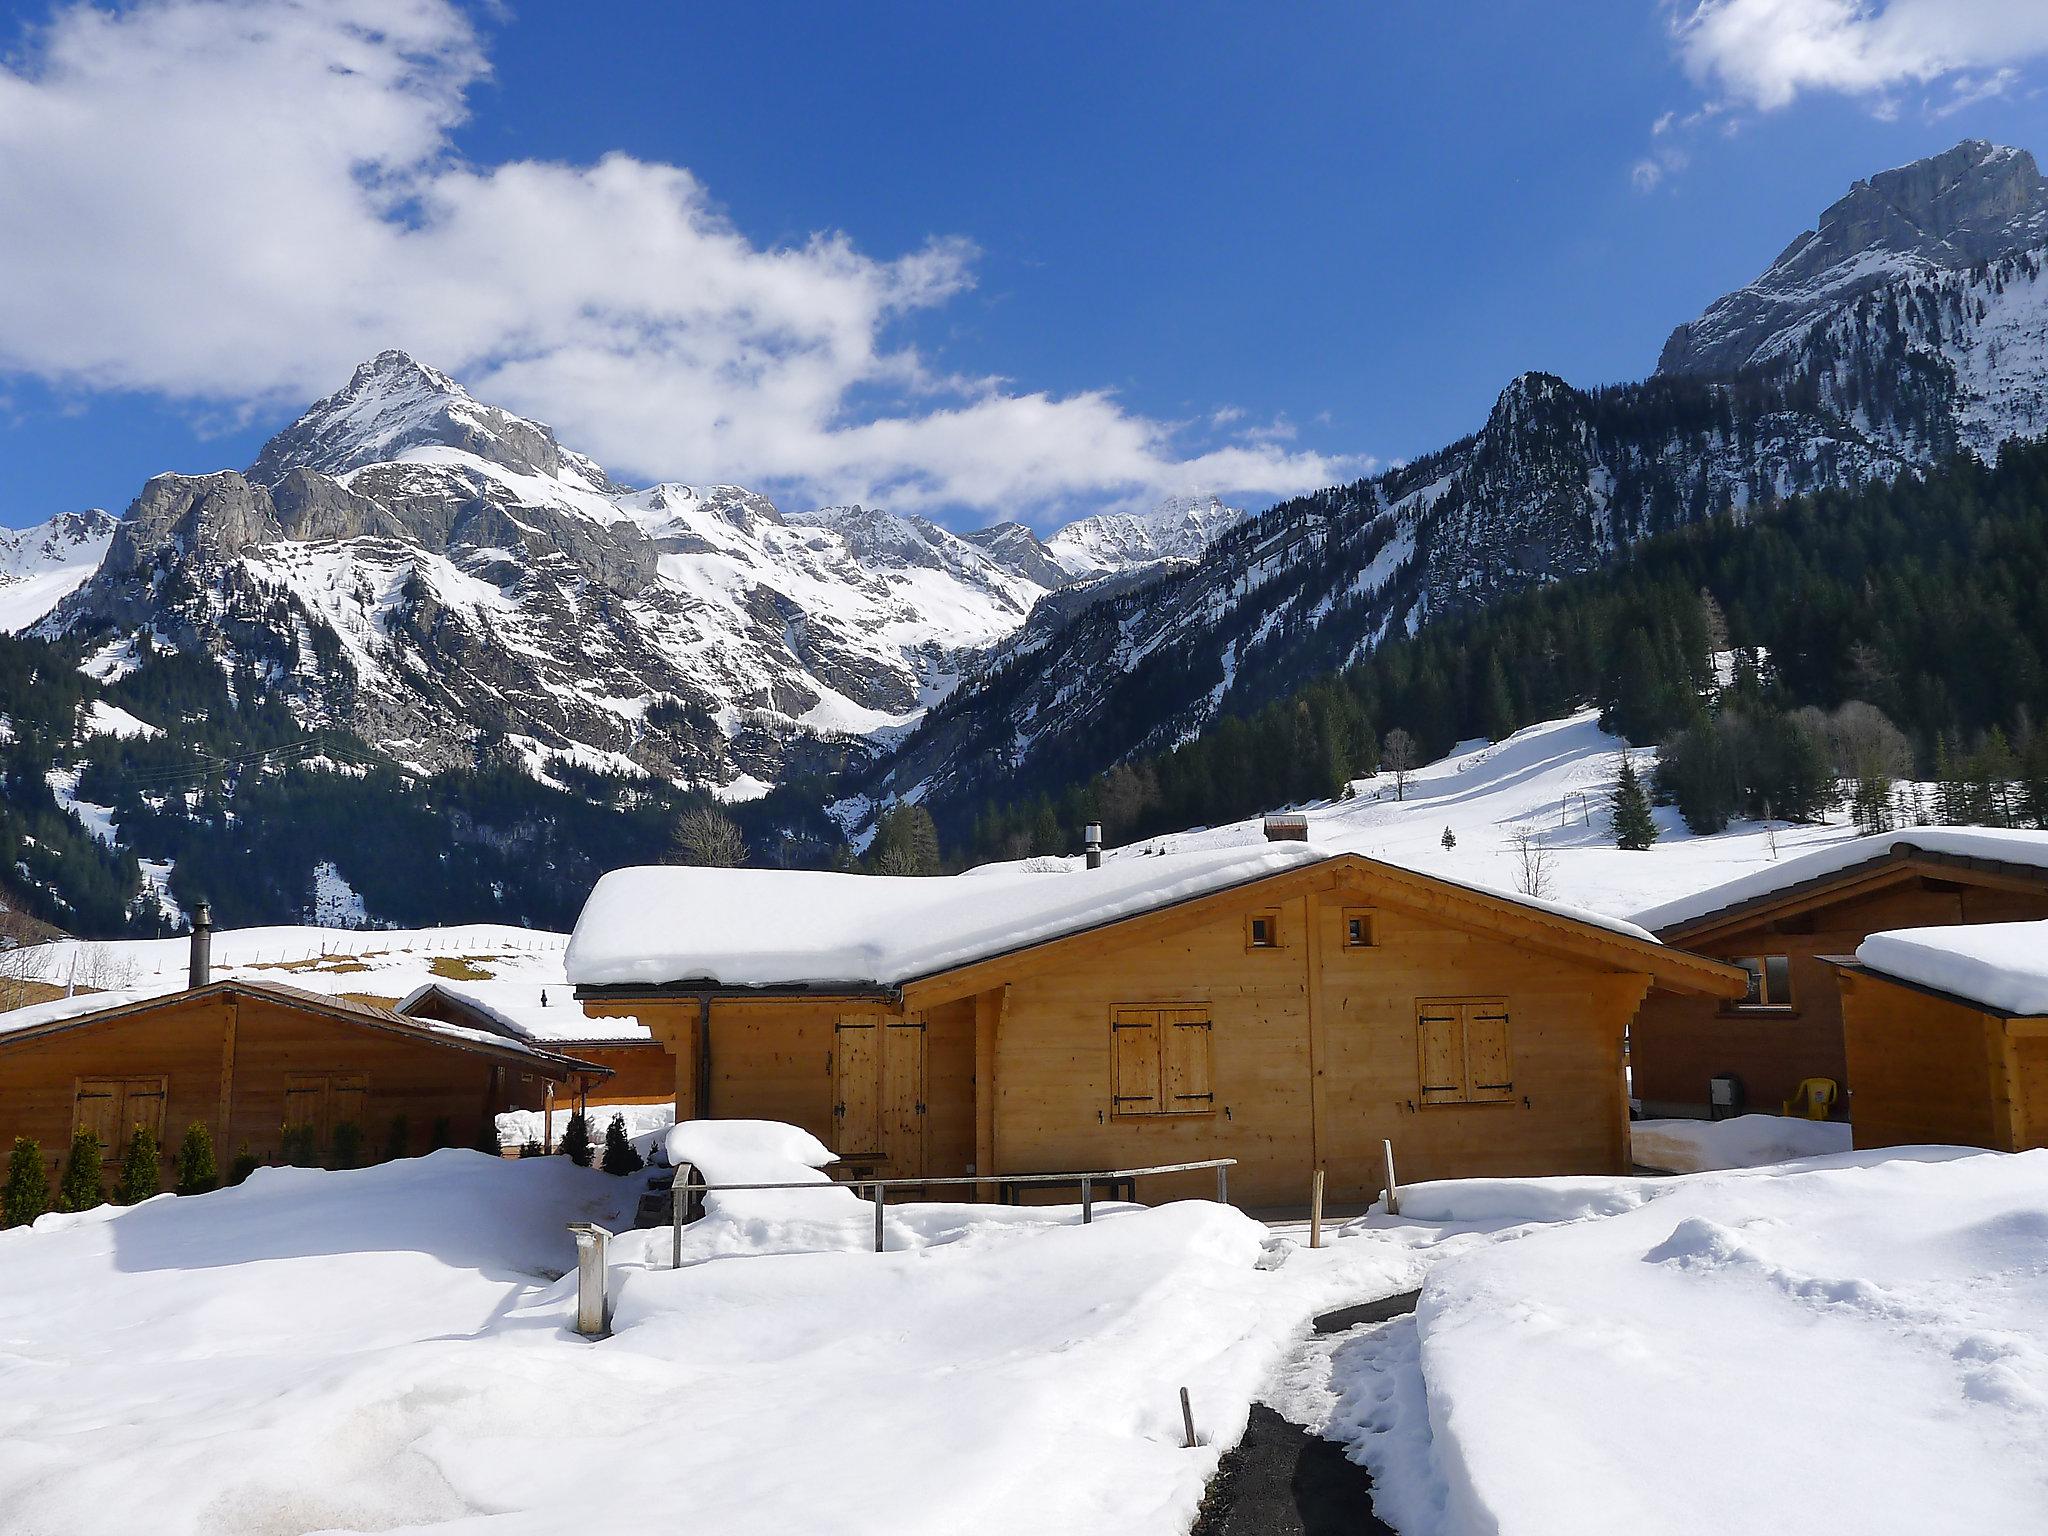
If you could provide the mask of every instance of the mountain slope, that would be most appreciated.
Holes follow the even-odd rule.
[[[542,777],[565,761],[743,794],[861,757],[899,734],[1072,573],[1025,529],[966,539],[925,520],[854,507],[784,517],[767,499],[733,486],[621,488],[593,461],[561,446],[549,428],[474,399],[452,379],[396,351],[380,354],[268,443],[248,470],[152,479],[113,532],[102,568],[41,623],[41,633],[92,638],[102,672],[118,672],[144,633],[209,656],[279,694],[306,727],[347,729],[400,762],[430,771],[469,763],[498,743]],[[1221,507],[1176,510],[1121,547],[1096,555],[1091,570],[1185,558],[1235,513]]]
[[[1989,460],[2006,439],[2048,431],[2047,185],[2026,153],[1975,142],[1858,184],[1762,276],[1672,335],[1660,373],[1644,383],[1586,392],[1547,375],[1528,374],[1505,389],[1481,432],[1378,478],[1284,503],[1218,538],[1198,561],[1070,614],[1052,604],[993,655],[982,677],[937,708],[841,810],[852,823],[893,798],[916,797],[959,824],[981,800],[1054,789],[1126,757],[1182,741],[1222,713],[1246,712],[1356,658],[1383,637],[1612,560],[1638,538],[1726,512],[1739,516],[1790,495],[1893,478],[1965,450]]]
[[[19,530],[0,529],[0,633],[16,633],[33,625],[93,574],[99,565],[115,531],[118,521],[105,511],[94,509],[83,512],[63,512],[43,523]]]

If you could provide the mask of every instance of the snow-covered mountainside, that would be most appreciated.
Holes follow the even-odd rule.
[[[0,633],[14,633],[32,626],[87,579],[99,565],[117,525],[117,520],[104,510],[61,513],[43,523],[19,530],[0,529]]]
[[[1799,493],[1889,479],[1964,449],[1988,460],[2007,438],[2048,432],[2048,186],[2027,153],[1974,142],[1859,184],[1765,274],[1674,334],[1657,375],[1642,383],[1588,391],[1536,372],[1511,383],[1477,434],[1378,477],[1293,500],[1228,528],[1198,558],[1143,581],[1122,581],[1072,612],[1053,600],[993,655],[981,676],[934,711],[848,805],[848,815],[911,794],[943,810],[977,805],[1001,776],[1034,793],[1186,738],[1227,709],[1250,709],[1366,652],[1388,633],[1608,562],[1638,538]]]
[[[1168,560],[1198,559],[1220,535],[1244,520],[1245,510],[1225,505],[1218,497],[1172,497],[1146,514],[1108,514],[1079,520],[1063,528],[1045,545],[1062,567],[1075,574],[1111,573]]]
[[[1964,449],[1988,460],[2005,439],[2048,431],[2048,292],[2042,289],[2042,267],[2048,260],[2048,183],[2026,151],[1968,141],[1943,154],[1859,182],[1759,278],[1712,304],[1699,319],[1675,330],[1660,357],[1660,373],[1711,376],[1747,371],[1777,377],[1916,460]]]
[[[435,768],[471,761],[480,744],[500,739],[538,774],[567,761],[737,791],[839,763],[894,738],[1073,573],[1018,524],[963,538],[926,521],[853,506],[784,517],[766,498],[734,486],[622,488],[594,462],[561,446],[549,428],[474,399],[454,380],[395,351],[383,353],[268,443],[248,470],[154,478],[113,530],[102,569],[43,622],[44,633],[92,635],[113,668],[138,632],[249,670],[282,693],[308,727],[344,726],[402,761]],[[1185,558],[1215,513],[1175,509],[1120,553],[1101,553],[1089,571]]]

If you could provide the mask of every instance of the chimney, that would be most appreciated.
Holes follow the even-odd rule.
[[[1088,823],[1084,828],[1084,850],[1087,869],[1095,869],[1101,867],[1103,858],[1102,847],[1102,826],[1098,823]]]
[[[191,988],[200,988],[209,984],[210,974],[212,927],[209,903],[202,899],[196,906],[190,937],[190,953],[188,983]]]
[[[1308,827],[1306,815],[1297,813],[1267,815],[1263,822],[1263,833],[1268,842],[1304,841],[1308,841]]]

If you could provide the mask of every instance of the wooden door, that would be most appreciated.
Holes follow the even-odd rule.
[[[875,1018],[842,1018],[835,1027],[835,1116],[837,1145],[832,1149],[843,1159],[873,1158],[881,1155],[883,1138],[880,1110],[880,1025]]]
[[[880,1090],[883,1153],[888,1162],[890,1177],[919,1177],[925,1172],[924,1119],[925,1027],[922,1022],[891,1021],[885,1028]]]

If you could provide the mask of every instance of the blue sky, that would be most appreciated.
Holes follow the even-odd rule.
[[[971,526],[1013,515],[1037,522],[1209,488],[1255,504],[1438,446],[1477,426],[1503,383],[1533,367],[1588,385],[1644,375],[1668,329],[1759,270],[1855,178],[1978,135],[2048,152],[2048,109],[2035,78],[2044,7],[2001,0],[1738,0],[1428,5],[604,3],[463,11],[439,0],[163,0],[123,9],[18,5],[0,36],[0,205],[40,212],[0,229],[0,516],[16,526],[80,504],[123,508],[151,472],[246,465],[265,436],[382,345],[404,345],[492,399],[548,420],[627,479],[742,480],[791,503],[861,498]]]

